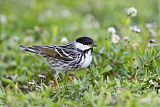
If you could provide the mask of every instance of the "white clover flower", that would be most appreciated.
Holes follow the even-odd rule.
[[[151,23],[146,23],[145,26],[147,29],[152,29],[153,27]]]
[[[123,38],[124,41],[128,41],[128,36],[126,36],[124,37]]]
[[[155,23],[146,23],[145,26],[147,29],[153,29],[157,28],[157,23],[153,22]]]
[[[137,43],[133,43],[132,48],[133,46],[134,51],[135,50],[138,48],[139,48],[140,45]]]
[[[135,26],[131,26],[130,29],[132,32],[140,33],[141,31],[141,30],[138,26],[134,25]]]
[[[19,37],[17,36],[13,36],[11,39],[11,41],[16,42],[20,41],[19,40]]]
[[[119,43],[120,39],[120,37],[116,34],[112,34],[112,43],[116,44]]]
[[[32,43],[33,41],[33,37],[31,36],[27,36],[24,38],[24,42],[27,43]]]
[[[151,43],[155,43],[156,42],[155,39],[152,39],[148,42]]]
[[[71,16],[71,14],[70,10],[66,9],[63,9],[60,14],[64,17],[66,18],[67,17]]]
[[[150,85],[151,84],[155,84],[153,82],[153,80],[149,80]]]
[[[157,35],[157,31],[156,33],[154,29],[149,29],[149,32],[152,37],[156,37]]]
[[[135,17],[137,14],[137,9],[133,7],[126,9],[126,14],[131,17]]]
[[[39,78],[44,79],[46,79],[46,76],[41,74],[37,76],[39,76]]]
[[[32,80],[27,83],[30,85],[35,85],[37,83],[33,80]]]
[[[153,82],[153,84],[156,88],[158,85],[158,83],[157,82]]]
[[[148,30],[150,34],[152,37],[156,37],[157,35],[157,31],[156,33],[155,28],[157,28],[157,23],[146,23],[145,26]]]
[[[116,29],[113,27],[109,27],[107,30],[109,33],[114,34],[116,33]]]
[[[151,80],[149,81],[150,85],[154,85],[156,88],[158,85],[158,83],[157,82],[153,82],[153,80]]]
[[[0,23],[4,25],[7,23],[7,17],[4,15],[0,15]]]
[[[67,44],[68,43],[68,39],[66,37],[62,37],[60,42],[62,43],[60,44]]]

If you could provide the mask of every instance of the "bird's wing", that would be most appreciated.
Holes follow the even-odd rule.
[[[80,52],[75,49],[65,48],[61,46],[39,46],[27,47],[21,46],[22,49],[26,51],[27,51],[41,55],[45,57],[49,57],[61,60],[70,61],[74,60],[75,59],[79,56]]]

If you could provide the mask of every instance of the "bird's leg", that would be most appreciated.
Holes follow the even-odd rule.
[[[57,78],[55,79],[56,83],[56,90],[59,91],[60,91],[60,88]]]
[[[69,72],[65,71],[66,74],[70,82],[73,83],[74,82],[72,78],[69,74],[71,74]]]
[[[71,76],[67,75],[68,79],[72,82],[70,83],[74,83],[74,82]]]
[[[60,89],[60,87],[57,79],[59,76],[59,71],[56,71],[56,73],[54,75],[55,80],[56,84],[56,90],[59,91]]]

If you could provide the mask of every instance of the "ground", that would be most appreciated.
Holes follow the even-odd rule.
[[[159,100],[160,96],[159,92],[160,86],[160,37],[159,24],[160,12],[158,4],[160,4],[159,0],[87,0],[76,0],[74,1],[68,0],[0,0],[0,70],[0,107],[21,107],[44,106],[48,107],[53,106],[89,107],[123,106],[128,107],[158,107],[160,104]],[[18,47],[22,45],[30,46],[35,45],[58,45],[73,41],[77,38],[84,35],[93,38],[97,45],[93,52],[93,60],[91,65],[89,68],[71,72],[74,79],[74,83],[71,83],[63,72],[59,76],[60,91],[57,91],[55,85],[55,81],[53,77],[54,70],[47,62],[44,58],[36,55],[24,52]]]

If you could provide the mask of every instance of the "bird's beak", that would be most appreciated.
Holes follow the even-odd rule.
[[[97,45],[98,44],[94,43],[93,42],[92,47],[97,47]]]

